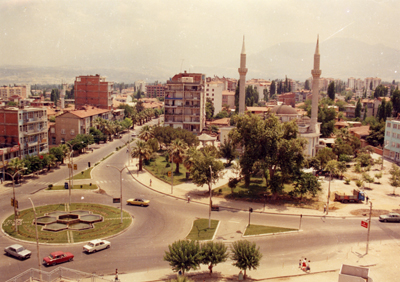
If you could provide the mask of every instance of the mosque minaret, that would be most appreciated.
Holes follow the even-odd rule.
[[[243,114],[245,111],[245,90],[246,78],[246,74],[248,70],[246,67],[246,62],[245,43],[245,39],[243,35],[243,43],[241,55],[240,60],[240,67],[238,71],[240,75],[239,85],[240,83],[239,94],[239,114]]]

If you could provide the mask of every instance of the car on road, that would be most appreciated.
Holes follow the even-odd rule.
[[[400,222],[400,214],[398,213],[390,213],[386,215],[383,215],[379,216],[379,221],[384,222]]]
[[[136,133],[132,133],[131,136],[132,137],[136,138],[137,136],[137,134]]]
[[[145,199],[137,198],[134,199],[128,199],[127,202],[128,205],[147,206],[148,206],[150,201]]]
[[[57,251],[55,252],[50,253],[50,255],[44,258],[43,259],[43,264],[47,265],[48,266],[57,264],[73,260],[74,256],[72,253],[68,252]]]
[[[21,260],[30,258],[31,254],[31,252],[21,245],[17,244],[13,244],[13,245],[6,247],[4,250],[6,254],[7,255],[15,257]]]
[[[100,239],[96,239],[96,240],[89,241],[85,246],[84,244],[83,250],[84,252],[91,253],[105,249],[106,249],[110,248],[111,244],[109,241],[104,240]]]

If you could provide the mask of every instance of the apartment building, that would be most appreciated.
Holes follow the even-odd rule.
[[[228,105],[231,110],[234,109],[235,109],[235,92],[233,91],[224,90],[223,92],[222,90],[222,105]]]
[[[164,120],[164,125],[176,128],[180,127],[196,134],[200,134],[205,125],[205,75],[198,73],[187,73],[186,71],[183,73],[177,74],[167,82],[167,89],[165,93],[165,101],[164,105],[165,109]]]
[[[21,159],[29,155],[38,155],[44,153],[48,153],[47,114],[47,109],[44,107],[26,107],[22,108],[12,107],[4,107],[0,109],[0,148],[12,148],[18,146],[20,151]]]
[[[90,127],[95,126],[94,122],[98,117],[108,120],[113,120],[113,115],[112,110],[104,109],[97,108],[92,106],[84,106],[82,110],[67,111],[60,115],[56,116],[55,121],[56,119],[55,125],[50,127],[49,138],[50,136],[50,147],[58,146],[58,145],[71,140],[75,138],[79,134],[86,134],[90,132]]]
[[[5,86],[0,86],[0,98],[2,99],[6,99],[12,96],[17,95],[25,99],[30,95],[30,85],[23,85],[19,86],[17,85],[11,86],[7,86],[3,85]]]
[[[206,82],[205,93],[206,101],[208,97],[209,98],[210,98],[214,106],[214,112],[215,114],[219,113],[222,109],[222,95],[224,87],[224,83],[221,81],[216,80],[214,81],[209,81]]]
[[[145,91],[146,93],[146,82],[143,80],[138,80],[134,82],[134,91],[137,92],[139,90],[144,93]]]
[[[387,157],[399,163],[400,159],[400,118],[398,117],[395,119],[387,119],[386,122],[385,127],[384,148],[383,153],[384,157]]]
[[[79,109],[86,105],[89,105],[102,109],[112,110],[112,100],[113,82],[107,82],[105,77],[102,77],[98,74],[97,74],[93,76],[92,75],[86,76],[80,76],[76,77],[74,85],[75,104],[75,108]]]
[[[296,99],[296,94],[294,93],[286,93],[277,95],[278,97],[278,101],[282,102],[282,104],[287,105],[289,105],[293,107],[293,108],[295,107]]]
[[[166,89],[167,89],[167,85],[161,84],[150,84],[146,85],[146,92],[148,97],[153,98],[164,98]]]
[[[264,90],[267,89],[269,93],[270,92],[270,88],[271,82],[267,80],[263,79],[253,79],[246,81],[246,87],[249,86],[253,86],[254,89],[258,92],[259,98],[260,101],[264,99]],[[293,86],[293,82],[289,80],[289,83],[291,83],[291,87]]]

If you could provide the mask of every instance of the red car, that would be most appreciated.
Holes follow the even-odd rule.
[[[57,264],[73,260],[74,256],[72,253],[66,252],[58,251],[56,252],[52,252],[49,256],[44,258],[42,263],[48,266]]]

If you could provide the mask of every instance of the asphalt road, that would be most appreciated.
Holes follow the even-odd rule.
[[[63,266],[81,271],[106,275],[114,273],[116,268],[122,273],[155,269],[168,267],[168,263],[163,260],[163,255],[169,244],[185,237],[190,230],[193,220],[197,218],[208,218],[208,207],[201,204],[191,203],[152,191],[138,183],[137,184],[125,169],[122,174],[123,202],[123,209],[129,212],[134,219],[132,225],[126,232],[109,239],[112,245],[110,249],[92,254],[86,254],[82,252],[83,243],[64,245],[40,245],[41,258],[53,251],[60,250],[72,252],[75,256],[74,261],[64,264]],[[361,218],[339,218],[303,217],[301,221],[302,231],[283,235],[255,237],[248,239],[257,243],[264,255],[262,262],[274,266],[291,263],[296,263],[301,256],[312,254],[314,260],[323,260],[327,258],[333,258],[353,246],[365,244],[367,233],[360,225]],[[93,180],[99,182],[106,194],[100,194],[89,191],[72,191],[72,202],[93,202],[119,207],[119,204],[112,204],[112,197],[119,197],[120,189],[120,176],[117,170],[106,165],[111,165],[122,168],[127,161],[126,150],[120,150],[96,167],[93,171]],[[231,210],[223,210],[212,213],[212,218],[220,220],[220,225],[215,239],[228,243],[241,238],[239,231],[243,231],[249,220],[249,213]],[[17,188],[17,195],[21,209],[30,208],[29,196],[37,206],[47,204],[68,202],[68,192],[38,191],[40,185],[32,181]],[[24,262],[4,255],[0,260],[0,272],[2,282],[32,267],[38,268],[36,248],[35,243],[24,243],[32,252],[32,257]],[[293,228],[299,228],[300,216],[272,215],[252,213],[250,223]],[[387,224],[372,220],[370,241],[398,240],[400,236],[400,224]],[[96,162],[113,151],[120,141],[116,140],[91,153],[79,158],[78,165],[87,165],[87,161]],[[0,218],[1,222],[13,212],[9,202],[12,191],[8,189],[0,192]],[[41,182],[57,182],[67,177],[67,171],[64,167],[55,172],[39,178]],[[151,201],[149,207],[126,206],[126,199],[136,197],[146,198]],[[16,242],[2,233],[0,237],[0,249]],[[42,267],[49,271],[56,267]]]

